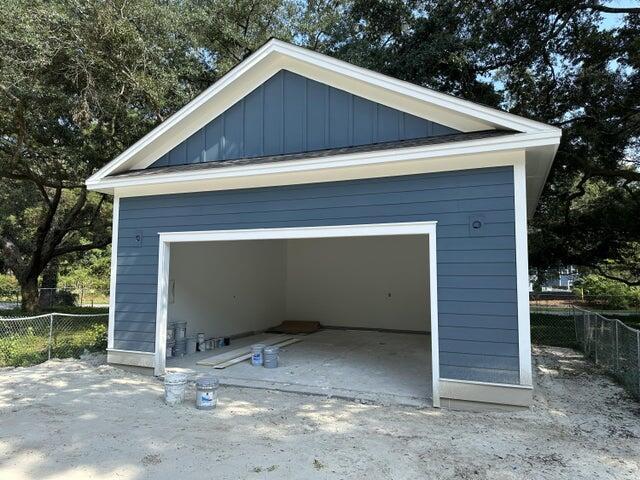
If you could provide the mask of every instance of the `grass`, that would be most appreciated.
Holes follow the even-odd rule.
[[[51,358],[66,358],[73,357],[78,358],[83,352],[105,351],[107,344],[107,309],[69,307],[54,309],[59,313],[94,313],[105,314],[104,316],[92,318],[80,317],[55,317],[52,326]],[[23,320],[2,322],[0,316],[0,366],[26,366],[40,363],[48,359],[50,321],[48,317],[32,320]],[[18,310],[0,312],[2,316],[23,316],[24,314]]]
[[[578,348],[576,337],[574,319],[572,315],[562,315],[532,312],[530,317],[531,329],[531,339],[533,344],[574,348]],[[618,318],[632,328],[640,329],[640,314],[636,315],[626,315]],[[617,318],[614,316],[610,316],[606,318]]]

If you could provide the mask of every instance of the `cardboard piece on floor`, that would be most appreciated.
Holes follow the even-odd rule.
[[[223,363],[238,357],[251,352],[251,345],[246,346],[224,352],[206,358],[196,362],[196,365],[213,366]],[[288,335],[274,335],[258,340],[254,343],[258,343],[268,345],[273,345],[276,343],[291,339],[292,337]]]
[[[223,369],[227,367],[247,360],[251,358],[252,354],[251,352],[248,353],[214,366],[214,369]],[[302,341],[302,339],[298,338],[291,338],[277,344],[273,344],[282,347],[295,343]]]
[[[321,329],[321,325],[320,322],[314,321],[286,320],[279,325],[271,328],[266,331],[268,332],[290,334],[302,334],[313,333]]]

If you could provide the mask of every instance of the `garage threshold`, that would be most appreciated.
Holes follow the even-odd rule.
[[[279,369],[271,369],[252,366],[248,360],[223,369],[215,370],[210,367],[197,365],[196,362],[211,355],[210,351],[167,360],[167,371],[185,373],[192,379],[204,373],[212,373],[219,378],[222,385],[338,398],[364,403],[411,406],[421,408],[431,407],[430,337],[422,334],[380,332],[376,331],[325,329],[312,334],[300,336],[301,342],[281,348]],[[239,339],[231,345],[231,349],[260,342],[265,335],[261,334]]]

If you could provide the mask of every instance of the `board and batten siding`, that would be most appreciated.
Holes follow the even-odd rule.
[[[173,165],[177,165],[296,153],[442,135],[457,132],[453,129],[397,110],[287,71],[282,70],[152,164],[149,168]]]
[[[339,225],[424,221],[437,221],[437,242],[440,372],[441,378],[518,384],[519,376],[513,169],[509,166],[471,170],[301,185],[125,198],[120,199],[118,240],[114,348],[119,349],[154,352],[159,232]],[[484,226],[477,230],[472,227],[473,220],[480,220]]]

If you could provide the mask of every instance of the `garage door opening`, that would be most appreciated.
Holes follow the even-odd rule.
[[[432,348],[437,342],[437,309],[435,303],[435,243],[435,236],[424,231],[436,229],[433,223],[403,224],[401,229],[384,226],[359,226],[347,233],[342,227],[291,229],[161,234],[157,333],[156,372],[163,373],[165,360],[161,324],[178,321],[187,322],[187,335],[204,333],[205,338],[231,337],[231,344],[227,347],[166,359],[166,368],[171,371],[183,371],[193,375],[212,371],[212,367],[198,364],[204,360],[258,343],[274,335],[263,332],[285,320],[317,321],[324,327],[318,332],[299,336],[300,341],[282,348],[279,369],[256,368],[247,360],[214,371],[223,384],[325,395],[371,401],[417,405],[438,404],[433,378],[437,378],[437,355]]]

